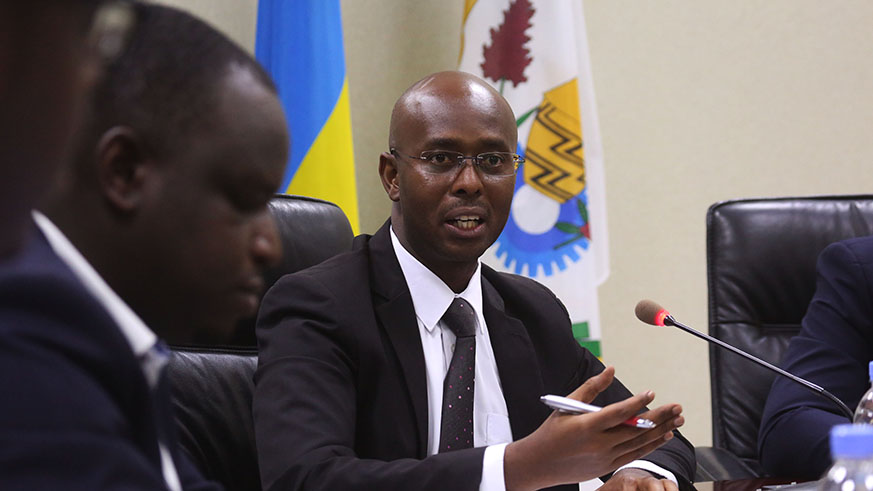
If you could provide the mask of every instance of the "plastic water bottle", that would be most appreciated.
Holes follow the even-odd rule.
[[[871,383],[871,387],[862,397],[855,411],[853,419],[853,423],[873,424],[873,361],[871,361],[868,366],[868,371]]]
[[[833,463],[820,484],[819,491],[868,491],[873,490],[873,426],[867,425],[844,424],[833,427],[830,434],[830,445]]]

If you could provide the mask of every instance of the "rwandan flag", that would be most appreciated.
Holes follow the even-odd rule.
[[[292,141],[290,158],[280,191],[324,199],[339,205],[349,219],[355,232],[359,229],[347,79],[345,69],[340,6],[339,0],[259,0],[255,55],[276,81],[290,129]]]

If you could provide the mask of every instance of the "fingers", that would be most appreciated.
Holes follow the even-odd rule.
[[[675,405],[669,405],[664,408],[671,409],[660,417],[660,421],[654,429],[648,430],[619,444],[615,448],[619,455],[613,463],[618,466],[624,465],[632,461],[642,458],[669,441],[674,437],[673,430],[684,424],[684,419],[681,415],[681,406]],[[628,431],[615,428],[616,431]],[[635,429],[629,428],[630,432]],[[657,411],[661,413],[665,411]]]
[[[631,483],[628,483],[625,489],[640,491],[678,491],[676,484],[667,479],[661,479],[651,476]]]
[[[611,433],[621,433],[628,436],[627,440],[615,447],[621,453],[629,452],[669,435],[672,439],[672,430],[676,429],[684,424],[684,418],[681,414],[682,409],[679,405],[671,404],[643,414],[657,424],[655,428],[641,432],[637,429],[628,427],[621,428],[617,427],[610,430]]]
[[[608,387],[612,382],[614,378],[614,367],[608,366],[600,373],[588,379],[567,397],[583,402],[590,403],[594,398]]]
[[[682,415],[682,407],[677,404],[669,404],[647,412],[639,416],[652,420],[659,426],[667,426],[671,429],[678,428],[684,424],[684,418]]]
[[[620,425],[629,419],[638,415],[641,417],[649,417],[645,414],[639,414],[646,406],[654,400],[655,394],[651,391],[647,391],[640,394],[612,404],[605,406],[598,416],[602,418],[603,423],[608,427],[615,427]],[[661,421],[650,418],[657,424]]]
[[[647,430],[653,432],[657,430],[662,430],[661,433],[671,430],[684,424],[684,418],[681,417],[682,407],[677,404],[669,404],[641,413],[636,413],[630,416],[629,419],[637,418],[650,420],[656,425],[653,429]],[[631,427],[624,425],[622,426],[617,426],[611,431],[618,432],[623,431],[627,433],[635,435],[640,434],[639,430],[635,430]],[[620,417],[624,416],[624,410],[615,416]]]
[[[610,465],[617,468],[644,457],[666,443],[673,438],[673,433],[671,431],[643,445],[621,454],[616,458],[612,462]]]

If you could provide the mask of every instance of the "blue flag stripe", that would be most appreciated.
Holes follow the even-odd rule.
[[[293,176],[333,110],[340,95],[345,75],[342,30],[339,0],[259,0],[256,41],[256,57],[270,73],[279,87],[279,93],[292,136],[292,147],[282,189],[287,188]]]

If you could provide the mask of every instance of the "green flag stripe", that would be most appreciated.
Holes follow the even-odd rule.
[[[600,341],[589,339],[589,324],[586,322],[572,324],[572,331],[574,337],[580,345],[586,348],[593,353],[596,357],[601,357],[601,348]]]
[[[589,337],[589,327],[588,322],[577,323],[572,325],[572,330],[574,338],[578,339],[587,338]]]
[[[576,338],[580,345],[586,348],[593,354],[598,357],[602,356],[601,355],[601,346],[600,341],[590,340],[583,340]]]

